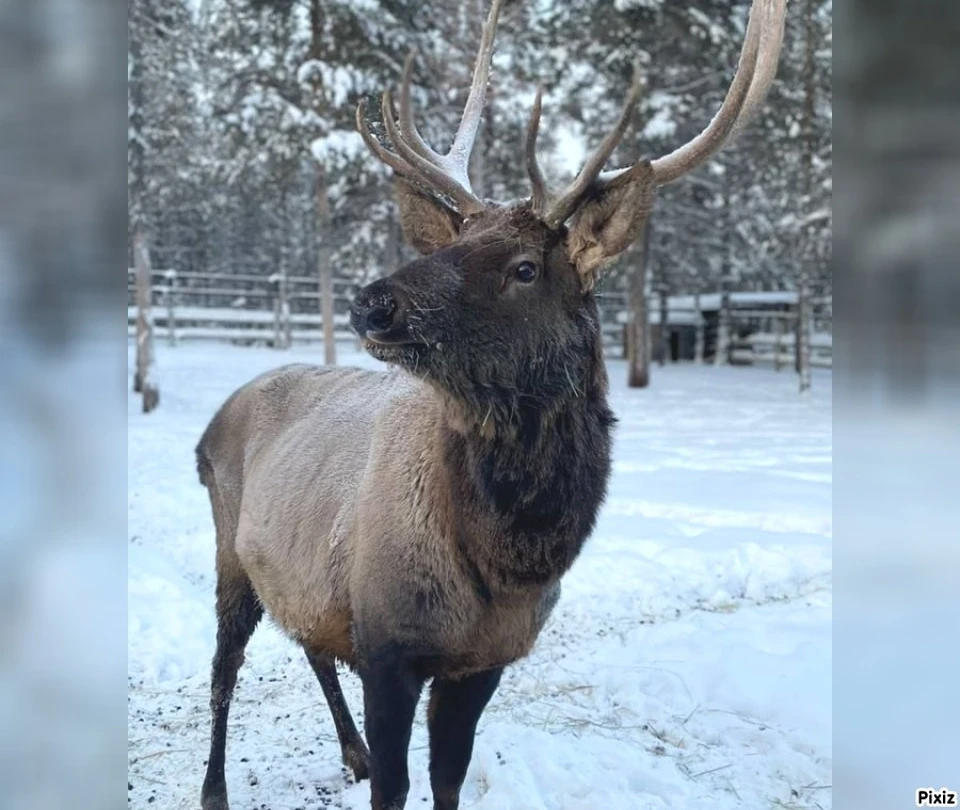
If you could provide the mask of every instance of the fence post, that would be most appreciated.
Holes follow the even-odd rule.
[[[285,271],[280,273],[280,280],[279,284],[280,288],[281,316],[282,329],[284,335],[283,342],[284,348],[290,348],[292,345],[292,323],[288,279]]]
[[[694,362],[699,365],[703,363],[704,357],[705,325],[701,307],[700,293],[696,292],[693,297],[694,302],[695,328]]]
[[[666,362],[670,344],[669,329],[669,312],[668,305],[667,287],[664,283],[660,288],[659,299],[659,318],[660,322],[659,349],[659,366],[664,366]]]
[[[774,365],[775,370],[779,372],[781,369],[781,360],[780,356],[784,327],[784,318],[778,315],[775,319]]]
[[[274,316],[274,331],[273,348],[277,349],[282,348],[283,338],[282,310],[281,291],[281,274],[275,273],[269,276],[268,280],[273,296],[272,300]]]
[[[718,366],[730,363],[731,341],[731,310],[730,293],[725,291],[721,296],[720,308],[718,314],[718,322],[716,348],[714,359],[714,365]]]
[[[349,307],[361,288],[357,283],[351,282],[347,289],[347,294],[348,316],[349,318]],[[363,352],[363,344],[359,335],[355,333],[355,347],[358,352]]]
[[[172,346],[177,345],[175,301],[176,295],[177,274],[175,269],[169,269],[164,272],[165,283],[165,299],[167,318],[168,343]]]

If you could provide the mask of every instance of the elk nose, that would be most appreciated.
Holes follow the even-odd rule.
[[[359,292],[351,307],[350,320],[352,328],[363,338],[370,333],[375,334],[388,332],[394,325],[397,317],[398,307],[396,299],[391,292],[375,283]]]

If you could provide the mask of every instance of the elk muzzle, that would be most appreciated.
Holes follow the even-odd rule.
[[[390,345],[404,344],[413,341],[407,326],[406,314],[407,308],[404,300],[396,292],[388,279],[381,279],[361,289],[354,300],[350,312],[350,320],[351,326],[361,339],[375,344]]]

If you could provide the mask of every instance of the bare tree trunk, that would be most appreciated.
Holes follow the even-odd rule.
[[[782,364],[781,361],[782,340],[784,329],[784,318],[780,317],[774,318],[775,328],[774,355],[774,367],[776,371],[780,372]]]
[[[800,392],[808,391],[811,386],[811,372],[810,343],[811,339],[810,320],[810,303],[808,266],[805,261],[800,276],[800,287],[798,301],[798,326],[797,335],[799,367],[799,388]]]
[[[659,364],[661,367],[665,365],[669,351],[670,344],[669,329],[669,319],[668,302],[666,285],[661,285],[659,300],[660,337],[659,360]]]
[[[291,266],[290,251],[286,240],[280,240],[277,245],[277,252],[275,262],[276,270],[275,335],[275,348],[281,348],[286,349],[292,347],[292,326],[290,298],[291,285],[288,280]],[[289,181],[281,183],[280,192],[280,203],[278,207],[281,228],[285,227],[285,223],[290,222],[290,214],[288,206],[288,191],[291,185]]]
[[[705,329],[701,309],[701,303],[700,292],[695,292],[694,298],[695,335],[694,358],[695,363],[699,365],[703,363],[704,355]]]
[[[315,201],[317,220],[318,246],[318,272],[324,351],[324,363],[331,366],[336,365],[336,350],[334,328],[334,311],[332,267],[330,261],[331,253],[329,243],[329,204],[327,190],[327,181],[324,166],[318,162],[315,179]],[[323,60],[323,14],[320,0],[310,0],[311,39],[310,58],[318,60]],[[314,89],[315,100],[318,114],[324,116],[325,98],[318,74],[315,70]]]
[[[321,205],[326,209],[327,205],[326,187],[321,168],[317,179],[318,185],[317,193],[318,223],[321,229],[320,241],[318,247],[318,266],[320,293],[321,298],[324,353],[324,363],[331,366],[336,365],[336,351],[334,321],[334,289],[329,247],[327,241],[328,233],[323,233],[326,222],[326,216],[320,213]]]
[[[731,322],[730,309],[730,292],[725,288],[721,294],[720,308],[718,314],[717,336],[714,360],[715,367],[729,363]],[[723,287],[727,286],[728,282],[725,277],[721,282]]]
[[[799,376],[802,367],[801,354],[802,343],[801,336],[801,309],[802,305],[800,289],[803,283],[802,278],[803,274],[802,265],[797,269],[797,302],[794,314],[794,321],[792,325],[794,341],[793,345],[794,361],[794,370]]]
[[[150,378],[150,370],[153,360],[153,330],[151,306],[151,275],[149,258],[142,233],[138,227],[134,235],[135,282],[137,309],[136,342],[136,367],[134,381],[134,391],[142,394],[142,406],[144,414],[151,411],[159,404],[159,390]]]
[[[131,125],[134,135],[131,152],[132,187],[130,193],[130,221],[132,228],[132,243],[135,274],[135,297],[137,308],[136,333],[136,365],[133,383],[133,391],[142,395],[142,406],[144,413],[150,413],[159,403],[159,392],[149,375],[153,357],[153,343],[151,303],[151,279],[149,257],[143,232],[146,215],[146,151],[144,145],[144,117],[145,97],[141,42],[137,36],[130,41],[130,87],[132,106]],[[136,13],[135,3],[128,2],[128,16]]]
[[[732,253],[732,231],[733,227],[729,188],[729,179],[725,180],[723,212],[726,225],[722,237],[724,254],[721,272],[721,298],[718,319],[717,337],[714,361],[715,366],[725,365],[730,363],[732,333],[731,300],[730,295],[733,278]]]
[[[642,238],[641,250],[634,252],[639,256],[640,262],[631,275],[630,301],[631,319],[629,324],[628,361],[628,386],[635,388],[646,388],[650,381],[648,313],[647,309],[646,286],[649,254],[650,220],[648,219]]]
[[[292,315],[290,301],[290,289],[285,272],[282,277],[282,286],[283,290],[281,298],[281,321],[283,333],[283,346],[289,349],[292,345]]]
[[[165,271],[164,275],[165,279],[164,300],[166,307],[166,311],[168,342],[170,346],[177,346],[176,318],[176,298],[177,276],[176,270],[171,268]]]
[[[813,198],[813,159],[814,141],[813,122],[815,107],[815,49],[814,0],[805,0],[804,9],[805,56],[804,63],[804,99],[802,117],[803,149],[801,153],[804,197],[803,208],[808,214]],[[812,230],[811,226],[805,225],[798,230],[798,238],[804,243],[798,252],[800,265],[799,270],[796,342],[796,358],[800,392],[808,391],[811,385],[810,360],[810,286],[809,272],[812,256],[806,231]]]
[[[269,279],[273,295],[274,327],[273,347],[277,349],[289,348],[292,343],[292,335],[291,316],[288,295],[288,287],[286,272],[282,270],[272,275]]]

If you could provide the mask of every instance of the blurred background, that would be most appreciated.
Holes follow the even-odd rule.
[[[425,135],[438,144],[452,125],[481,13],[476,3],[129,1],[127,8],[104,0],[4,0],[0,5],[0,468],[0,753],[5,807],[118,807],[125,802],[125,401],[131,279],[122,287],[118,268],[134,268],[134,236],[140,234],[153,270],[318,277],[321,264],[343,289],[403,260],[385,171],[362,154],[351,123],[356,102],[395,82],[406,51],[417,47],[416,94]],[[652,296],[775,290],[831,298],[833,262],[837,272],[835,471],[835,790],[843,807],[908,807],[917,786],[958,788],[958,707],[954,685],[960,563],[956,510],[958,414],[956,406],[960,133],[959,14],[951,0],[853,0],[840,4],[792,0],[780,73],[760,119],[709,167],[663,194],[651,224],[648,256],[626,256],[606,284],[612,294],[637,285]],[[665,151],[697,131],[717,106],[738,47],[746,3],[619,0],[575,3],[511,2],[503,15],[481,166],[474,167],[483,195],[518,197],[527,192],[517,153],[536,82],[546,85],[542,146],[549,178],[564,178],[615,117],[635,55],[648,67],[648,92],[618,161]],[[243,280],[198,306],[245,309],[258,282]],[[127,140],[127,208],[121,167],[122,141]],[[838,214],[833,256],[831,206]],[[832,139],[842,156],[832,170]]]
[[[837,318],[834,399],[835,592],[834,637],[834,776],[838,806],[895,808],[914,802],[914,790],[931,782],[960,791],[960,707],[949,674],[960,663],[956,629],[960,615],[960,537],[955,484],[960,478],[960,412],[957,407],[960,336],[956,307],[960,299],[960,75],[955,44],[960,36],[960,8],[948,0],[909,2],[855,0],[838,5],[833,22],[842,47],[835,48],[835,140],[838,152],[834,208]]]

